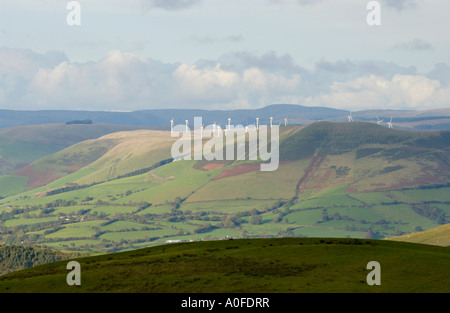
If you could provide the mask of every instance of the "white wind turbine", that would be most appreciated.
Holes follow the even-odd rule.
[[[270,117],[270,128],[272,128],[273,118],[274,117]]]
[[[352,115],[351,111],[349,117],[348,115],[348,120],[349,122],[353,122],[354,121]]]
[[[287,118],[285,118],[284,121],[284,126],[287,126]]]
[[[382,124],[383,120],[380,120],[378,116],[377,117],[377,124],[380,125]]]
[[[171,134],[173,134],[174,119],[173,118],[170,120],[171,126]]]
[[[217,127],[217,137],[220,137],[221,128],[220,123]]]
[[[186,124],[186,134],[188,131],[188,120],[185,120]]]
[[[256,128],[258,131],[259,127],[259,117],[256,117]]]
[[[392,119],[392,115],[389,123],[388,121],[388,126],[391,130],[393,128]]]

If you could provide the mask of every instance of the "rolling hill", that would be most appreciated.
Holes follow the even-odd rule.
[[[280,167],[274,172],[260,172],[259,167],[260,161],[184,161],[170,162],[170,150],[174,140],[167,131],[143,130],[112,133],[99,138],[84,141],[33,162],[29,168],[27,181],[42,182],[24,192],[0,199],[0,241],[9,244],[21,243],[67,251],[84,251],[92,253],[113,252],[163,244],[167,242],[207,240],[225,238],[282,237],[322,237],[387,238],[429,229],[450,222],[449,151],[449,132],[413,132],[387,128],[371,123],[342,123],[320,122],[305,126],[280,127]]]
[[[35,181],[32,177],[36,176],[32,171],[39,169],[39,165],[47,161],[42,161],[36,166],[32,163],[81,142],[91,139],[95,139],[104,135],[121,131],[128,131],[135,130],[142,127],[119,125],[97,124],[85,125],[75,124],[71,125],[61,124],[46,124],[44,125],[32,125],[0,129],[0,196],[4,196],[28,190],[31,187],[36,187],[40,185],[39,181]],[[84,164],[85,160],[73,161],[73,169]],[[59,173],[46,173],[51,177],[57,177]],[[42,166],[40,172],[43,172],[49,166]],[[64,174],[75,170],[65,169]],[[49,168],[50,172],[58,170],[55,168]],[[56,158],[64,158],[57,154]],[[49,181],[49,179],[44,179],[44,183]],[[48,163],[53,160],[47,159]]]
[[[173,244],[119,253],[74,259],[80,264],[81,275],[80,286],[69,286],[66,281],[68,261],[61,261],[43,265],[9,274],[0,277],[0,292],[5,293],[184,293],[192,294],[211,293],[328,293],[449,293],[449,282],[450,250],[442,247],[381,240],[317,238],[280,238],[278,239],[249,239]],[[380,265],[381,285],[368,285],[367,280],[368,273],[367,264],[372,261],[377,261]]]
[[[447,224],[439,226],[426,230],[410,234],[389,238],[389,240],[417,243],[442,246],[446,247],[450,247],[450,224]]]

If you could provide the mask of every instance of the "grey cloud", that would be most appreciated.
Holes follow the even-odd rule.
[[[68,60],[66,55],[59,51],[50,51],[44,54],[37,53],[28,49],[17,49],[2,47],[0,50],[0,73],[11,75],[20,74],[24,75],[24,71],[28,73],[34,73],[40,67],[51,68],[60,63]]]
[[[141,0],[142,4],[145,9],[159,8],[171,11],[181,10],[183,9],[187,9],[194,6],[199,4],[203,0]]]
[[[391,79],[394,75],[399,74],[411,75],[416,73],[416,67],[405,67],[384,61],[376,60],[350,61],[352,60],[346,60],[339,60],[333,63],[328,61],[322,60],[315,64],[317,74],[318,73],[323,73],[329,76],[337,76],[332,78],[337,81],[341,76],[341,80],[352,79],[365,75],[376,75]]]
[[[253,53],[245,51],[239,51],[226,54],[215,60],[200,60],[195,64],[200,67],[213,66],[218,63],[220,64],[223,69],[241,73],[247,69],[255,67],[271,73],[280,73],[285,75],[300,74],[306,73],[306,70],[296,64],[293,58],[288,54],[278,55],[272,51],[259,56]]]
[[[312,5],[317,4],[322,2],[324,0],[297,0],[298,4],[303,5]]]
[[[223,42],[237,43],[243,41],[244,39],[242,35],[240,34],[232,34],[234,35],[230,35],[223,37],[215,37],[210,35],[200,36],[193,36],[190,38],[194,43],[199,44],[213,44]]]
[[[418,5],[417,0],[383,0],[382,2],[388,7],[392,8],[399,11],[403,11],[403,10],[415,8]]]
[[[404,42],[396,44],[393,48],[395,50],[418,51],[431,50],[433,50],[433,46],[429,43],[421,39],[417,38],[408,42]]]
[[[450,81],[450,68],[447,64],[443,63],[439,63],[435,65],[434,69],[430,71],[427,75],[429,78],[438,80],[442,85],[449,85]]]
[[[383,3],[382,4],[389,8],[399,11],[416,8],[418,5],[418,0],[379,0]],[[296,0],[295,2],[300,5],[303,6],[310,6],[314,5],[319,4],[325,1],[330,1],[328,0]],[[283,4],[287,2],[289,2],[289,0],[269,0],[269,3],[274,4]],[[367,2],[370,0],[367,0],[366,4]]]

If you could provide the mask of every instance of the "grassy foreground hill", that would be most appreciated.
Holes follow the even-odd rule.
[[[187,243],[165,245],[125,252],[75,259],[81,266],[81,286],[69,286],[65,280],[70,271],[66,268],[68,261],[57,262],[43,265],[13,273],[0,277],[0,292],[69,293],[211,293],[257,292],[272,293],[284,292],[289,293],[328,292],[361,293],[386,292],[393,293],[426,293],[431,292],[446,293],[450,292],[450,250],[442,247],[382,240],[347,239],[333,238],[280,238],[276,239],[248,239]],[[372,261],[377,261],[380,265],[380,273],[381,285],[370,286],[367,282],[367,276],[373,268],[367,269],[367,264]]]

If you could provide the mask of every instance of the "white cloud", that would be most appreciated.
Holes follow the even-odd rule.
[[[29,51],[0,49],[0,91],[0,108],[19,109],[73,109],[96,110],[131,110],[161,108],[201,108],[208,109],[257,108],[276,103],[293,103],[314,106],[325,106],[346,109],[370,109],[379,108],[402,109],[420,109],[450,107],[450,72],[447,64],[437,64],[435,69],[427,74],[419,74],[414,67],[403,67],[388,62],[343,60],[334,62],[319,61],[314,70],[309,71],[297,65],[289,55],[280,55],[270,52],[260,56],[247,52],[228,54],[216,60],[203,60],[193,64],[179,63],[171,64],[119,51],[112,51],[104,58],[96,62],[79,63],[69,62],[62,53],[39,54]]]
[[[220,65],[218,63],[215,67],[211,67],[200,69],[193,65],[181,64],[173,74],[176,82],[179,86],[177,93],[180,98],[191,101],[206,102],[221,102],[225,103],[232,100],[234,98],[233,91],[239,80],[238,74],[221,69]]]
[[[392,79],[388,79],[378,76],[373,75],[358,78],[352,81],[342,82],[336,82],[332,84],[330,93],[316,97],[311,97],[306,101],[310,105],[317,105],[357,110],[378,108],[389,109],[393,108],[400,109],[416,109],[421,110],[435,108],[444,108],[449,107],[450,86],[441,86],[439,81],[430,79],[421,75],[395,75]]]

